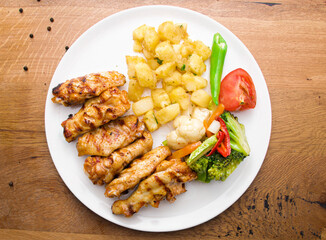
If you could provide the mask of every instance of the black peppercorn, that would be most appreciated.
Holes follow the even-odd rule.
[[[23,13],[23,9],[21,7],[19,10],[20,13]]]
[[[28,71],[28,67],[26,66],[23,67],[24,71]]]
[[[13,187],[14,185],[12,181],[10,181],[9,184],[10,187]]]
[[[51,27],[49,25],[47,28],[48,31],[51,31]]]
[[[69,46],[65,46],[65,47],[66,52],[69,48]]]
[[[50,22],[54,22],[54,20],[51,16],[50,21]]]
[[[30,34],[29,37],[32,38],[35,36],[32,34]]]

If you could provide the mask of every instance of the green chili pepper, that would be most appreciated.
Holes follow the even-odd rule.
[[[195,162],[209,151],[212,149],[217,142],[217,138],[216,135],[214,135],[204,141],[196,150],[191,153],[190,157],[186,161],[189,166],[193,163]]]
[[[223,38],[219,33],[215,33],[213,39],[212,51],[210,61],[210,81],[212,98],[215,104],[218,105],[218,101],[219,97],[221,80],[226,52],[227,52],[227,46],[226,42]]]

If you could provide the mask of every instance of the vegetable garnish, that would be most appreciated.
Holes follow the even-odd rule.
[[[217,140],[217,142],[210,152],[207,156],[210,156],[216,152],[217,148],[221,144],[225,137],[225,135],[223,131],[219,131],[217,135],[218,142]]]
[[[208,131],[214,134],[217,134],[220,129],[220,123],[216,120],[214,120],[207,129]]]
[[[225,76],[221,84],[220,89],[221,87],[219,98],[219,102],[224,104],[225,110],[230,111],[240,111],[256,107],[256,92],[254,84],[251,77],[244,69],[238,68]]]
[[[186,156],[190,154],[194,151],[201,145],[201,141],[197,141],[199,142],[192,143],[181,149],[174,152],[168,159],[168,160],[173,159],[181,159],[181,158]]]
[[[224,105],[222,104],[218,104],[217,107],[214,112],[213,112],[207,122],[205,119],[203,123],[206,130],[206,136],[209,137],[213,135],[212,133],[207,130],[213,121],[217,119],[224,111]]]
[[[224,111],[224,105],[222,104],[218,104],[218,106],[217,107],[208,120],[208,127],[213,121],[213,120],[217,119]]]
[[[213,135],[213,136],[205,140],[196,150],[191,153],[190,157],[186,161],[189,166],[203,156],[209,151],[213,148],[217,141],[216,135]]]
[[[161,65],[163,64],[163,60],[162,60],[158,58],[153,58],[156,59],[158,64]]]
[[[215,104],[218,105],[219,101],[219,97],[221,81],[221,77],[222,75],[225,57],[227,50],[227,46],[226,42],[223,38],[219,33],[215,33],[213,39],[212,51],[210,61],[210,81],[212,98]]]
[[[217,146],[217,150],[223,157],[227,157],[231,152],[230,140],[230,136],[227,128],[225,123],[221,117],[220,117],[216,120],[218,120],[221,126],[221,130],[224,134],[224,136],[225,136],[220,145],[221,146]]]
[[[214,147],[213,147],[211,151],[207,156],[210,156],[216,152],[216,150],[224,157],[226,157],[231,154],[230,138],[227,127],[223,120],[219,117],[218,116],[217,120],[220,124],[220,130],[216,135],[218,140]]]
[[[210,137],[214,134],[212,133],[207,130],[209,126],[208,125],[207,120],[205,120],[204,119],[203,124],[205,128],[207,138],[208,137]]]
[[[248,156],[250,152],[250,148],[245,134],[245,129],[244,125],[238,122],[237,118],[232,115],[231,113],[226,111],[221,116],[221,117],[224,121],[229,133],[230,137],[230,146],[232,149],[237,151],[241,153],[245,156]]]
[[[232,173],[245,157],[249,155],[250,149],[245,135],[245,131],[244,127],[231,113],[226,111],[217,118],[221,125],[220,131],[216,134],[206,140],[197,150],[200,154],[192,153],[186,162],[191,169],[197,173],[197,180],[208,183],[212,180],[216,180],[223,181]],[[211,151],[208,155],[203,154],[204,144],[205,142]],[[215,137],[216,141],[211,141]]]

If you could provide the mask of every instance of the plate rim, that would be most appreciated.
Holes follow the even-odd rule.
[[[264,80],[264,86],[266,89],[268,103],[268,107],[269,121],[266,151],[263,155],[263,159],[260,164],[256,173],[252,177],[251,181],[246,182],[246,183],[242,188],[239,195],[234,201],[230,201],[223,210],[217,211],[209,217],[194,223],[193,222],[185,224],[182,228],[178,227],[174,228],[161,228],[153,229],[134,227],[123,222],[123,223],[119,221],[115,218],[109,219],[100,212],[95,209],[93,209],[85,203],[84,199],[80,198],[76,192],[69,186],[70,184],[66,182],[68,180],[63,177],[58,168],[56,163],[53,159],[49,142],[49,135],[47,132],[49,121],[47,121],[48,116],[47,113],[47,108],[48,100],[51,99],[52,92],[50,88],[51,83],[59,68],[65,55],[61,58],[51,79],[49,86],[45,103],[45,108],[44,117],[45,125],[44,125],[47,144],[52,161],[61,179],[62,179],[66,186],[73,194],[77,199],[83,203],[83,205],[99,216],[100,216],[106,220],[116,224],[130,229],[148,232],[171,232],[190,228],[204,223],[216,217],[226,210],[242,197],[249,187],[253,182],[258,174],[265,159],[269,146],[271,134],[272,124],[272,113],[271,102],[267,84],[259,65],[254,57],[249,50],[244,44],[236,35],[223,25],[212,18],[199,12],[186,8],[182,7],[167,5],[147,5],[145,6],[141,6],[125,9],[109,15],[96,23],[90,27],[79,36],[73,43],[70,48],[73,48],[80,41],[88,35],[92,30],[96,28],[108,19],[115,18],[133,11],[140,11],[144,9],[150,8],[159,8],[172,9],[176,10],[183,11],[189,14],[194,14],[209,21],[213,22],[235,37],[238,42],[242,45],[241,47],[252,57],[254,62],[257,66],[262,79]]]

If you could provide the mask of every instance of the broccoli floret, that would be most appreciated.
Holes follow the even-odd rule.
[[[207,175],[208,161],[210,160],[206,159],[208,158],[202,157],[201,158],[197,160],[197,161],[190,165],[190,168],[197,173],[197,180],[204,182],[209,182],[208,178],[207,180]]]
[[[245,134],[245,129],[244,125],[239,123],[237,117],[233,116],[230,112],[225,111],[221,116],[221,117],[224,121],[227,127],[230,137],[230,141],[231,149],[235,150],[245,155],[246,156],[248,156],[250,152],[250,148]]]
[[[225,158],[219,154],[217,153],[209,157],[211,162],[213,162],[213,164],[208,168],[207,173],[208,174],[207,178],[211,180],[215,179],[216,180],[224,181],[236,168],[243,160],[246,156],[242,153],[232,149],[230,155]]]
[[[245,157],[245,155],[235,150],[231,150],[231,154],[226,158],[221,155],[217,152],[209,157],[206,156],[202,157],[192,164],[190,166],[191,169],[197,173],[197,180],[208,183],[212,180],[216,180],[223,181],[231,174]]]

